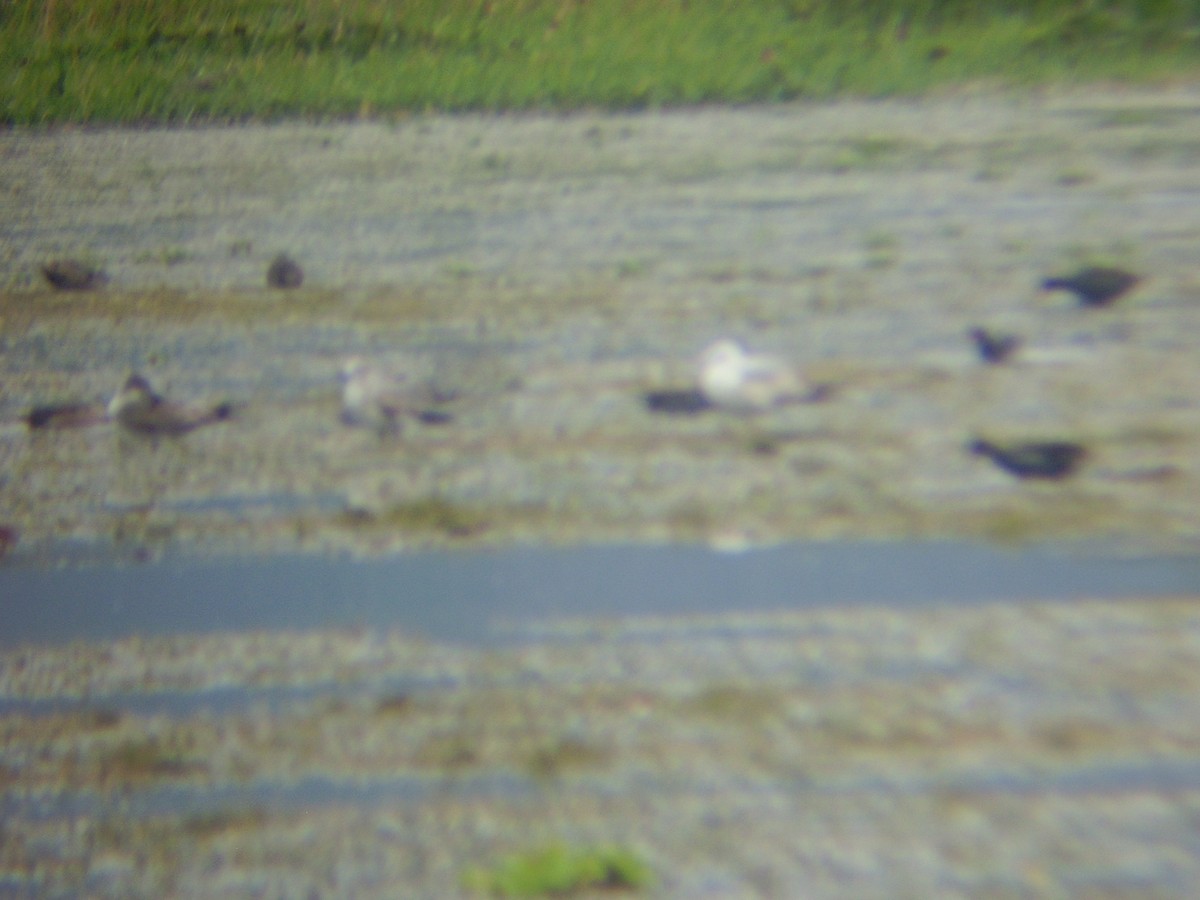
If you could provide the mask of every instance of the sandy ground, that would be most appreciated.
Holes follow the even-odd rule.
[[[940,97],[921,101],[561,117],[417,117],[397,123],[171,131],[11,131],[0,136],[0,523],[14,530],[13,561],[54,560],[66,540],[104,558],[173,552],[390,551],[450,543],[705,540],[725,547],[774,540],[879,537],[1102,538],[1125,550],[1195,549],[1200,530],[1200,284],[1194,257],[1200,229],[1200,91],[1182,89]],[[459,896],[465,870],[547,841],[627,844],[652,866],[658,897],[1193,896],[1200,877],[1197,684],[1200,620],[1190,597],[1022,604],[917,612],[882,609],[582,625],[508,650],[470,651],[372,630],[101,641],[0,653],[0,894],[19,896]],[[827,401],[755,417],[650,415],[642,391],[689,384],[695,352],[724,333],[793,359],[834,391]],[[110,425],[34,435],[19,419],[35,403],[105,399],[132,368],[175,397],[237,401],[238,417],[175,441],[119,436]],[[338,424],[335,370],[349,353],[401,362],[458,391],[453,422],[385,438]],[[962,450],[973,433],[1079,439],[1092,451],[1083,471],[1063,484],[1022,484]],[[1036,289],[1042,276],[1100,257],[1148,276],[1114,308],[1094,312]],[[103,264],[112,282],[96,294],[53,294],[38,280],[38,263],[65,254]],[[1011,365],[981,366],[963,335],[975,323],[1018,332],[1027,342]],[[306,286],[286,295],[263,287],[267,263],[282,249],[303,263]]]

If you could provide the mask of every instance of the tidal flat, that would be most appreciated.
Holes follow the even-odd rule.
[[[158,558],[373,557],[572,546],[707,546],[753,558],[760,545],[959,540],[1099,547],[1114,555],[1195,554],[1200,538],[1200,281],[1194,257],[1200,230],[1200,91],[1186,87],[963,91],[923,99],[611,114],[414,116],[398,122],[179,129],[11,130],[0,134],[0,516],[6,567],[157,564]],[[321,624],[38,642],[0,648],[0,892],[20,896],[469,896],[468,871],[543,845],[621,846],[649,866],[652,896],[1188,896],[1200,877],[1194,825],[1200,794],[1195,674],[1200,671],[1199,584],[1166,596],[1060,596],[902,607],[887,600],[774,611],[732,581],[724,609],[582,618],[528,629],[506,646],[481,648],[376,625]],[[756,416],[653,414],[643,393],[691,387],[695,354],[720,335],[793,360],[828,396]],[[174,399],[235,403],[235,416],[176,439],[123,434],[111,424],[31,432],[21,417],[41,403],[104,402],[134,369]],[[452,421],[383,436],[339,422],[338,367],[350,355],[405,365],[453,394]],[[975,437],[1080,441],[1089,453],[1079,473],[1061,481],[1021,482],[965,449]],[[1109,309],[1084,309],[1040,280],[1091,262],[1123,266],[1144,279]],[[61,256],[103,267],[110,281],[98,292],[52,293],[38,266]],[[1004,365],[982,364],[966,334],[975,325],[1021,335],[1024,343]],[[268,290],[266,268],[282,252],[304,266],[302,288]]]
[[[1200,363],[1189,338],[1200,316],[1200,277],[1196,273],[1197,94],[1180,90],[953,95],[923,100],[616,114],[417,117],[399,123],[145,130],[12,130],[4,133],[0,238],[1,510],[21,538],[9,551],[35,554],[65,540],[132,554],[336,550],[377,553],[431,546],[628,540],[766,543],[801,539],[968,536],[1014,541],[1085,537],[1193,548],[1200,533]],[[828,400],[752,417],[651,415],[642,392],[691,385],[696,353],[719,335],[795,360],[811,381],[829,386]],[[132,369],[173,398],[235,402],[236,420],[172,441],[125,440],[108,427],[30,434],[19,418],[35,404],[106,400]],[[391,440],[339,424],[337,369],[350,354],[402,365],[458,394],[450,426],[413,425]],[[1089,447],[1089,464],[1068,483],[1023,484],[963,451],[972,436],[1072,439]],[[1145,276],[1136,290],[1106,310],[1081,309],[1065,294],[1040,292],[1040,279],[1093,260],[1118,264]],[[67,255],[103,266],[111,282],[98,292],[52,294],[38,272],[39,263]],[[976,324],[1019,334],[1026,342],[1009,364],[982,366],[965,334]],[[268,291],[264,274],[279,251],[301,262],[307,278],[298,291]]]

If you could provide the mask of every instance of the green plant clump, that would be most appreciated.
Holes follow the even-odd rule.
[[[750,4],[721,0],[414,0],[317,0],[288,4],[257,0],[145,0],[10,0],[0,6],[0,122],[155,122],[373,116],[425,110],[627,108],[717,102],[759,102],[853,94],[874,96],[917,93],[935,86],[981,79],[1018,84],[1087,78],[1151,79],[1193,74],[1200,66],[1200,5],[1190,0],[917,0],[759,0]]]
[[[563,897],[589,890],[634,891],[649,886],[651,879],[648,867],[632,851],[617,847],[571,849],[559,844],[553,844],[542,848],[510,856],[490,870],[479,869],[471,871],[464,880],[468,888],[503,897]]]

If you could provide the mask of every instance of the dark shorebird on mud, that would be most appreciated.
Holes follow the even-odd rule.
[[[138,374],[131,374],[108,404],[108,416],[126,430],[145,436],[175,436],[185,434],[201,426],[230,419],[234,407],[228,403],[206,406],[185,405],[170,401],[156,393],[145,378]]]
[[[107,274],[100,269],[76,260],[61,259],[48,262],[41,266],[42,275],[55,290],[64,291],[87,291],[99,289],[109,282]]]
[[[279,254],[268,267],[266,279],[268,287],[278,289],[292,289],[300,287],[303,283],[304,275],[301,266],[294,260],[285,254]]]
[[[996,364],[1003,362],[1009,358],[1021,344],[1021,340],[1017,335],[995,333],[981,327],[973,327],[968,331],[968,335],[974,343],[980,357],[984,362]]]
[[[1071,275],[1046,278],[1042,283],[1042,290],[1066,290],[1075,294],[1081,305],[1097,307],[1106,306],[1128,292],[1141,281],[1140,277],[1122,269],[1110,267],[1087,267]]]
[[[971,441],[967,446],[969,452],[990,458],[998,467],[1020,478],[1055,480],[1065,478],[1074,472],[1087,455],[1086,448],[1074,442],[1059,441],[1014,443],[1002,446],[981,438]]]

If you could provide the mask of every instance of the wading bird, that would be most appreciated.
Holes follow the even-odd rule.
[[[738,411],[761,411],[783,404],[816,400],[824,391],[808,385],[794,368],[776,357],[749,353],[736,341],[729,339],[720,339],[709,345],[700,355],[697,368],[697,383],[702,396],[713,406]]]
[[[166,399],[156,393],[145,378],[136,373],[130,375],[108,404],[108,416],[125,429],[138,434],[153,436],[165,435],[171,436],[184,434],[204,425],[225,420],[231,417],[234,408],[228,403],[202,407],[179,404]]]
[[[1042,283],[1043,290],[1067,290],[1075,294],[1082,306],[1106,306],[1132,289],[1141,280],[1138,276],[1118,268],[1106,267],[1087,267],[1071,275],[1046,278]]]
[[[401,430],[404,417],[410,417],[427,424],[443,424],[452,420],[450,414],[435,407],[451,399],[452,395],[436,391],[428,382],[414,381],[405,373],[370,363],[358,356],[345,361],[340,373],[342,385],[342,404],[341,419],[345,424],[371,427],[382,434],[397,433]]]
[[[297,262],[285,254],[279,254],[271,263],[268,268],[266,278],[268,287],[279,289],[293,289],[302,286],[304,277],[302,268]]]
[[[974,327],[969,330],[968,335],[974,343],[981,359],[986,362],[996,364],[1001,363],[1011,356],[1021,343],[1021,339],[1015,335],[990,332],[982,327]]]
[[[76,260],[62,259],[49,262],[41,266],[41,271],[46,280],[54,289],[62,291],[85,291],[98,289],[108,282],[108,275],[101,270]]]
[[[971,453],[988,457],[1000,468],[1020,478],[1060,479],[1072,474],[1087,455],[1084,447],[1076,443],[1063,441],[1018,443],[1005,446],[1001,446],[984,439],[975,439],[969,443],[967,449]]]

